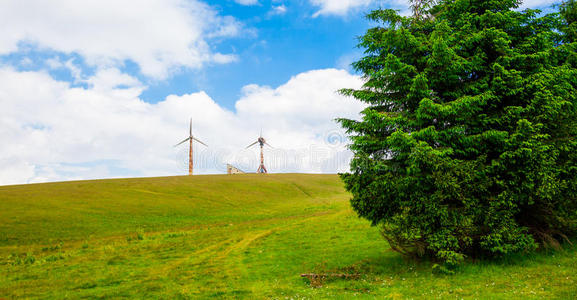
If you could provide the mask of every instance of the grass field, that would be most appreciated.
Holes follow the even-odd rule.
[[[391,251],[375,229],[351,211],[348,201],[349,197],[336,175],[312,175],[285,174],[279,175],[200,176],[86,181],[0,187],[0,298],[130,298],[274,298],[283,299],[356,298],[424,299],[497,298],[507,299],[542,298],[577,299],[577,247],[569,247],[564,250],[503,259],[497,262],[473,261],[462,267],[452,276],[431,274],[431,263],[408,260]],[[300,273],[334,273],[361,274],[357,279],[330,278],[315,285],[300,277]]]

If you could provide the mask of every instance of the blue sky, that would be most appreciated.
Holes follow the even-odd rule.
[[[214,1],[192,0],[5,0],[0,2],[0,106],[0,184],[9,184],[96,178],[173,175],[186,174],[186,147],[172,147],[186,136],[189,119],[193,118],[195,134],[209,144],[209,148],[197,145],[195,174],[224,173],[226,163],[232,163],[248,171],[256,170],[258,155],[256,149],[243,149],[262,132],[274,147],[264,154],[270,172],[298,172],[331,173],[346,171],[351,154],[346,148],[347,138],[334,119],[338,117],[356,118],[364,105],[336,94],[337,89],[362,86],[362,80],[348,65],[362,55],[362,50],[356,48],[357,38],[373,25],[365,20],[364,14],[377,7],[396,8],[407,14],[408,2],[404,0],[222,0]],[[556,1],[551,0],[527,0],[523,7],[546,8]]]

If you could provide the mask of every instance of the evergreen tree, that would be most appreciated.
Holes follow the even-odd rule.
[[[380,24],[360,38],[359,46],[365,49],[365,56],[353,65],[367,80],[360,90],[345,89],[340,92],[369,104],[360,121],[344,119],[338,120],[351,136],[353,156],[350,172],[341,176],[352,195],[351,204],[357,213],[379,227],[393,249],[406,254],[428,255],[449,263],[455,263],[467,256],[491,256],[533,250],[539,246],[556,246],[577,230],[577,57],[575,0],[565,2],[558,13],[544,15],[538,10],[516,11],[521,1],[511,0],[442,0],[425,12],[406,18],[391,10],[374,10],[367,18]]]

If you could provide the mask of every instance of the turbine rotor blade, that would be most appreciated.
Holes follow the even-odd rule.
[[[195,137],[192,137],[192,139],[207,147],[209,146]]]
[[[189,137],[192,137],[192,118],[190,119],[189,132]]]
[[[174,146],[175,147],[179,146],[181,144],[189,140],[190,138],[191,137],[187,138]]]
[[[269,144],[267,143],[269,142],[265,142],[266,145],[272,148],[275,148]]]
[[[258,140],[248,146],[246,147],[247,149],[254,145],[258,143]]]

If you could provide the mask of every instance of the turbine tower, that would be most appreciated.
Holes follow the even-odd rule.
[[[207,147],[209,147],[207,145],[192,135],[192,117],[190,121],[189,132],[189,137],[182,141],[176,145],[174,147],[178,146],[188,141],[189,141],[189,175],[193,175],[193,141],[196,141],[201,144]]]
[[[246,147],[247,149],[254,145],[258,143],[260,144],[260,164],[257,170],[257,173],[265,174],[268,173],[266,168],[264,165],[264,161],[263,148],[265,144],[272,148],[272,146],[270,146],[262,136],[262,130],[259,138],[253,143]]]

